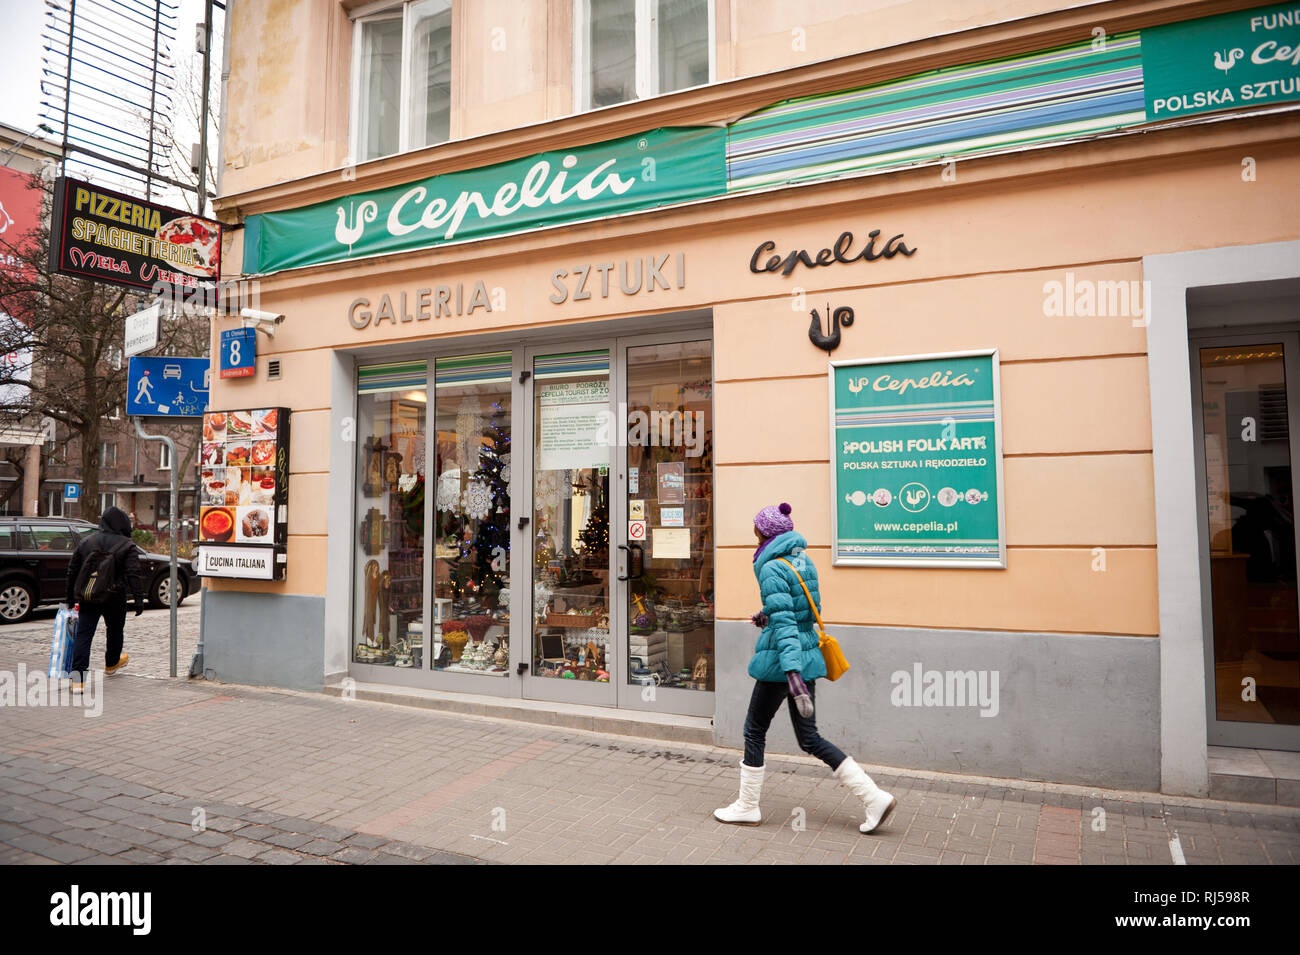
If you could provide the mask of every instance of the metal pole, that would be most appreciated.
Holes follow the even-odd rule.
[[[174,678],[177,674],[177,646],[178,636],[177,597],[179,592],[176,520],[176,512],[178,504],[178,473],[175,441],[166,435],[151,435],[144,432],[139,417],[133,417],[136,433],[143,439],[151,441],[160,441],[168,448],[170,461],[172,465],[170,483],[170,578],[169,602],[170,606],[170,676]]]
[[[149,175],[146,179],[146,200],[151,199],[151,187],[152,183],[156,105],[157,75],[161,0],[155,0],[155,21],[151,83],[150,92],[149,133],[147,160],[146,167],[149,171]]]
[[[205,216],[206,191],[207,140],[211,55],[213,0],[205,0],[203,71],[200,124],[200,149],[197,197],[197,215]]]
[[[76,0],[71,0],[70,5],[68,39],[68,59],[65,83],[65,100],[64,107],[60,169],[61,176],[66,170],[66,163],[69,141],[69,122],[70,100],[73,56],[73,41],[75,33]]]

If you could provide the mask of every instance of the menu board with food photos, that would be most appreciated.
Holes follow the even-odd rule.
[[[254,579],[283,579],[286,563],[289,456],[289,411],[284,407],[206,413],[203,417],[202,440],[200,450],[199,573],[208,576]]]

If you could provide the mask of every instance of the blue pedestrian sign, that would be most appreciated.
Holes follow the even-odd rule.
[[[64,502],[78,502],[80,499],[80,485],[77,483],[65,483],[64,487],[63,498]]]
[[[206,358],[182,357],[132,356],[129,360],[128,376],[127,415],[138,416],[196,417],[203,415],[209,403],[210,361]]]
[[[220,344],[220,359],[219,374],[222,379],[245,377],[255,375],[256,355],[256,331],[251,328],[222,330]]]

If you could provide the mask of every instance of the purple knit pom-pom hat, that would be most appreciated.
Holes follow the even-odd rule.
[[[792,509],[790,504],[785,503],[778,505],[772,505],[762,508],[755,516],[754,525],[764,539],[768,539],[793,530],[794,526],[790,516]]]

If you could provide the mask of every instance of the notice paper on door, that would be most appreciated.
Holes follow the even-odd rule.
[[[659,559],[690,559],[690,528],[655,527],[653,531],[652,548],[652,558]]]

